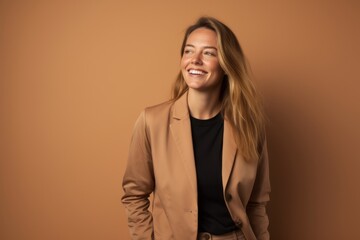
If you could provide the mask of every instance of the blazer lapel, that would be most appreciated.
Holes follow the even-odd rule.
[[[187,101],[187,92],[177,100],[174,104],[172,114],[172,122],[170,125],[172,136],[179,150],[183,164],[184,164],[187,176],[189,177],[192,188],[197,192],[197,186],[196,171],[192,140],[190,119],[189,118],[189,113]],[[224,192],[230,176],[236,155],[237,151],[237,146],[235,142],[232,130],[231,124],[225,118],[224,123],[223,150],[222,148],[222,181]]]
[[[197,190],[196,170],[193,149],[191,130],[191,125],[189,117],[189,113],[187,101],[187,92],[182,96],[177,100],[176,100],[173,106],[172,117],[173,118],[170,127],[173,139],[174,139],[179,151],[183,163],[186,171],[186,173],[190,180],[190,183],[196,194]]]
[[[223,147],[222,158],[222,179],[223,187],[224,191],[225,191],[232,169],[234,162],[237,150],[237,146],[236,144],[233,136],[231,124],[225,118],[224,123]]]

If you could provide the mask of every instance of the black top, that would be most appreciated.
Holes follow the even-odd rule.
[[[192,136],[197,177],[198,199],[199,216],[198,229],[199,232],[208,232],[212,234],[219,235],[232,231],[236,229],[235,225],[226,206],[224,199],[222,181],[222,150],[223,140],[224,122],[221,114],[218,115],[210,119],[202,120],[191,117],[191,124]]]

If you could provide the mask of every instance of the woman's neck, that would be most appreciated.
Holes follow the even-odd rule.
[[[188,105],[191,116],[198,119],[209,119],[213,117],[218,114],[221,109],[221,102],[219,101],[219,97],[220,91],[213,92],[209,93],[207,92],[201,92],[191,89],[189,89],[188,96]]]

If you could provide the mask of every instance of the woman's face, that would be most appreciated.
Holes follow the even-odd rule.
[[[204,92],[205,91],[211,91],[220,87],[224,74],[224,72],[220,66],[218,57],[217,42],[217,37],[215,32],[206,28],[198,28],[191,33],[187,39],[183,54],[181,61],[181,71],[187,85],[191,89]]]

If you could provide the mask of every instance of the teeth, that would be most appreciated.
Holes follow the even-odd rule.
[[[204,75],[205,73],[203,71],[191,69],[190,71],[189,69],[189,73],[191,74],[198,75]]]

